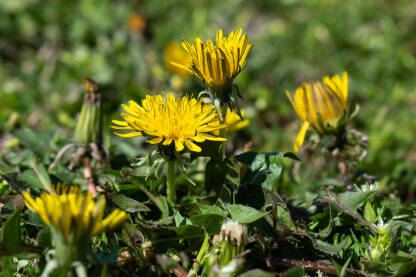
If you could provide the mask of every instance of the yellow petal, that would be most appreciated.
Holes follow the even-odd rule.
[[[139,136],[142,136],[142,133],[140,132],[134,132],[122,134],[122,133],[113,132],[113,134],[118,135],[116,136],[127,138]]]
[[[343,107],[347,107],[348,95],[348,74],[347,72],[343,72],[342,77],[342,94],[345,106]]]
[[[176,62],[170,61],[169,63],[173,66],[178,68],[179,69],[184,70],[190,73],[191,74],[193,74],[193,72],[191,68],[190,69],[189,65],[183,65]]]
[[[198,135],[197,136],[207,140],[216,141],[226,141],[227,139],[225,138],[214,136],[204,133],[198,133]],[[195,140],[195,138],[192,139],[196,141],[198,140]]]
[[[163,137],[158,137],[154,138],[150,140],[146,141],[147,142],[151,144],[155,144],[160,143],[163,139]]]
[[[307,130],[309,126],[309,123],[306,121],[304,121],[298,134],[296,140],[294,147],[294,153],[297,153],[302,145],[303,145],[304,140]]]
[[[194,152],[200,152],[203,150],[200,147],[190,141],[190,140],[187,139],[183,142],[185,142],[186,147],[190,150]]]
[[[175,141],[175,149],[177,152],[181,152],[184,148],[184,146],[183,141],[179,140],[175,140],[174,143]]]
[[[116,120],[112,120],[112,123],[120,126],[128,126],[128,123],[124,121]]]

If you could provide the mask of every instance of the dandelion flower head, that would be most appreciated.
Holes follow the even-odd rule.
[[[186,95],[179,95],[175,97],[172,93],[164,94],[152,96],[148,95],[141,102],[141,106],[132,100],[127,103],[130,105],[121,105],[127,113],[120,113],[125,121],[113,120],[113,124],[112,128],[116,129],[133,131],[129,133],[119,133],[115,132],[115,134],[121,137],[125,137],[146,136],[151,138],[147,142],[153,144],[160,144],[167,146],[173,143],[176,151],[181,152],[185,147],[191,151],[199,152],[203,149],[193,142],[201,143],[206,140],[217,141],[225,141],[226,139],[214,135],[214,131],[227,127],[227,124],[220,124],[218,114],[212,106],[204,105],[201,101]]]

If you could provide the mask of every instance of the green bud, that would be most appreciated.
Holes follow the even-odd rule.
[[[102,102],[101,97],[101,93],[98,84],[93,80],[87,77],[83,77],[84,86],[86,91],[82,108],[81,113],[76,126],[74,136],[75,141],[83,145],[87,145],[90,143],[96,143],[98,144],[102,142],[102,121],[101,106]]]

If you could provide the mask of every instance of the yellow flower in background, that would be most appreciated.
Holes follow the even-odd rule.
[[[250,120],[246,119],[242,120],[238,114],[232,111],[228,108],[227,111],[226,115],[225,124],[228,126],[224,129],[227,134],[237,131],[246,127],[250,124]],[[245,113],[242,109],[241,113],[243,117]],[[217,131],[213,134],[218,134],[219,132]]]
[[[191,74],[188,70],[181,67],[175,66],[171,63],[179,63],[189,68],[192,64],[192,60],[191,56],[177,43],[172,41],[165,46],[164,51],[164,55],[165,65],[166,69],[172,73],[173,73],[182,77],[186,77],[191,76]]]
[[[347,119],[349,111],[348,102],[348,74],[344,72],[341,79],[337,74],[330,78],[327,76],[320,81],[304,83],[298,88],[292,96],[287,90],[286,94],[291,104],[298,116],[303,122],[303,124],[298,134],[294,148],[295,154],[303,143],[307,129],[311,126],[314,130],[320,134],[324,134],[333,133],[337,131],[339,127],[343,126]]]
[[[234,112],[232,112],[228,107],[226,115],[225,123],[228,127],[225,129],[226,133],[229,133],[237,131],[246,127],[250,124],[250,120],[246,119],[242,120],[238,114]],[[244,110],[241,110],[242,117],[245,113]]]
[[[89,192],[84,196],[79,189],[75,187],[68,188],[66,185],[58,185],[54,191],[50,192],[43,192],[40,197],[32,198],[29,192],[23,192],[26,206],[37,213],[45,224],[52,227],[54,231],[62,236],[66,243],[73,242],[75,247],[79,241],[84,241],[104,231],[115,227],[125,220],[127,216],[125,212],[118,209],[114,210],[111,214],[103,218],[106,201],[103,195],[96,203]]]
[[[203,81],[203,83],[216,90],[230,83],[241,71],[245,66],[247,57],[253,45],[248,43],[247,35],[245,35],[241,28],[231,32],[228,37],[224,37],[221,29],[218,30],[216,36],[215,45],[211,40],[207,40],[205,44],[200,38],[196,38],[194,44],[190,44],[186,39],[182,44],[183,48],[188,52],[192,59],[192,63],[188,64],[181,61],[172,62],[172,64],[187,71],[198,78]]]
[[[215,131],[226,127],[226,124],[219,124],[219,116],[213,107],[208,105],[204,105],[202,101],[188,96],[179,96],[175,97],[172,93],[164,94],[163,95],[147,96],[142,101],[140,105],[130,99],[128,106],[123,104],[122,106],[128,113],[120,113],[125,121],[113,120],[114,126],[110,126],[115,129],[129,130],[134,132],[120,134],[122,133],[113,133],[119,136],[124,137],[147,136],[152,138],[146,142],[153,144],[160,144],[167,146],[173,143],[177,152],[183,151],[185,146],[190,150],[196,152],[200,152],[201,148],[193,142],[204,142],[205,140],[220,141],[224,141],[227,139],[210,134]]]

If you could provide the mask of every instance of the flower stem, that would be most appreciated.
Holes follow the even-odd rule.
[[[225,124],[226,120],[227,107],[223,105],[221,107],[221,118],[220,122],[221,124]],[[226,141],[224,141],[223,143],[222,141],[221,148],[222,158],[223,160],[226,156]],[[225,138],[225,128],[221,128],[223,129],[220,129],[219,136],[223,138],[224,136]]]
[[[176,195],[175,188],[175,162],[174,160],[170,161],[172,160],[168,161],[168,167],[167,186],[167,197],[168,201],[175,202]]]

